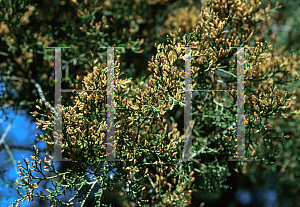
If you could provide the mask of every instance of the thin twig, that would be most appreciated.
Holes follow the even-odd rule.
[[[14,165],[16,172],[16,173],[18,172],[16,164],[16,162],[13,157],[13,154],[12,154],[10,149],[5,140],[5,139],[9,132],[11,128],[12,123],[14,119],[18,112],[16,112],[16,113],[11,120],[8,126],[5,131],[0,140],[0,147],[3,144],[6,149],[8,154],[9,154],[10,158],[12,161]]]
[[[0,140],[0,145],[2,145],[5,141],[5,139],[11,128],[12,123],[15,116],[14,114],[14,117],[13,117],[5,131]]]
[[[4,142],[3,143],[6,149],[8,154],[9,154],[11,160],[12,160],[16,173],[18,173],[18,169],[16,164],[16,160],[14,158],[9,146],[8,145],[4,139]]]
[[[34,79],[30,79],[30,81],[27,79],[23,79],[19,77],[13,76],[3,76],[2,75],[3,79],[8,80],[14,80],[23,81],[27,83],[31,82],[35,86],[38,91],[39,95],[41,99],[44,103],[47,103],[47,101],[44,95],[44,93],[39,83],[37,83]],[[53,106],[52,106],[49,101],[49,103],[48,107],[53,111],[55,110]]]
[[[67,62],[66,64],[62,66],[62,70],[63,70],[67,67],[70,62],[73,62],[74,66],[76,64],[78,59],[85,57],[87,52],[83,53],[77,57],[74,58],[68,61]]]
[[[232,127],[233,129],[233,125],[232,125],[226,129],[222,132],[223,135],[227,133],[229,129],[230,130]],[[206,93],[206,95],[205,99],[202,103],[202,105],[200,109],[201,110],[204,105],[205,102],[208,96],[208,93]],[[196,155],[197,157],[197,153],[193,153],[188,159],[193,159]],[[214,103],[215,103],[219,105],[223,108],[223,105],[219,103],[214,100],[213,99]],[[215,82],[214,79],[214,75],[212,75],[213,84]],[[220,136],[219,134],[215,136],[215,140],[216,139]],[[206,147],[202,147],[201,150],[202,150]],[[193,125],[194,127],[195,120],[194,118],[194,122]],[[222,81],[218,80],[216,81],[220,82]]]

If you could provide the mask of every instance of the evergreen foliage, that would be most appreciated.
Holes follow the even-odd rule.
[[[12,1],[2,1],[1,28],[3,47],[7,61],[0,66],[7,69],[2,78],[11,87],[16,89],[18,96],[12,98],[10,94],[2,94],[1,104],[19,107],[20,103],[29,104],[28,109],[36,120],[37,128],[41,126],[45,134],[36,136],[46,143],[49,151],[43,162],[47,165],[43,170],[35,145],[31,163],[24,158],[25,165],[19,164],[20,175],[22,180],[17,189],[21,197],[10,206],[18,206],[20,202],[38,197],[49,202],[50,206],[72,206],[78,204],[82,206],[112,206],[108,199],[108,191],[117,189],[124,200],[123,206],[197,206],[204,206],[196,200],[202,191],[212,193],[221,188],[226,189],[231,187],[225,181],[236,171],[247,175],[259,166],[279,173],[287,172],[290,180],[299,183],[297,147],[299,143],[295,134],[278,133],[278,126],[283,119],[292,122],[298,119],[297,91],[293,87],[298,79],[299,58],[298,54],[284,54],[284,48],[266,41],[276,39],[273,34],[268,35],[269,26],[273,24],[270,14],[281,6],[262,7],[262,2],[255,0],[241,1],[237,0],[175,1],[162,0],[110,1],[54,1],[57,6],[70,9],[61,15],[56,7],[50,7],[51,16],[43,15],[41,8],[30,1],[19,1],[19,7],[12,5]],[[53,77],[54,52],[45,50],[49,46],[71,46],[63,52],[63,80],[62,88],[73,88],[87,90],[107,90],[107,57],[98,51],[98,47],[124,47],[124,50],[115,49],[114,75],[115,79],[115,155],[120,161],[98,161],[106,158],[107,96],[106,92],[72,92],[69,100],[65,95],[62,107],[62,135],[63,157],[70,159],[72,164],[62,170],[57,170],[53,163],[54,131]],[[185,58],[191,58],[192,84],[194,89],[232,89],[226,92],[199,92],[192,100],[193,136],[192,156],[190,161],[178,161],[183,152],[184,142],[183,120],[175,119],[174,113],[184,109],[185,99]],[[244,72],[245,88],[245,154],[253,162],[228,162],[236,157],[236,141],[237,87],[237,50],[231,47],[254,47],[245,51]],[[156,52],[146,66],[133,59],[142,53]],[[37,190],[42,180],[50,180],[54,187],[44,192]],[[37,28],[32,24],[40,24],[45,20],[54,32],[46,33],[47,28]],[[191,51],[191,57],[186,57],[184,47],[199,47]],[[43,92],[35,88],[38,82],[43,83]],[[70,192],[68,201],[57,198]],[[20,94],[19,89],[39,92]],[[153,16],[155,10],[163,16]],[[27,80],[28,86],[21,85]],[[67,70],[69,80],[64,75]],[[160,35],[165,36],[166,44]],[[53,21],[59,13],[58,20]]]

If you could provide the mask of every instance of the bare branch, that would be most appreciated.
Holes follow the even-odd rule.
[[[9,154],[10,158],[12,161],[14,165],[16,172],[17,174],[18,172],[16,162],[13,157],[13,155],[10,149],[5,140],[5,139],[9,132],[11,128],[12,123],[14,119],[18,112],[13,116],[13,117],[10,122],[4,133],[1,137],[0,142],[0,147],[3,144],[6,149],[8,154]]]
[[[6,149],[8,154],[9,154],[9,156],[13,163],[16,173],[18,173],[18,169],[16,164],[16,160],[14,158],[9,146],[8,145],[4,139],[3,143]]]
[[[14,80],[23,81],[27,83],[31,82],[35,86],[38,91],[40,97],[43,102],[46,103],[48,102],[45,97],[44,94],[44,93],[39,83],[37,83],[34,79],[30,79],[30,82],[28,79],[24,79],[19,77],[13,76],[2,76],[3,79],[8,80]],[[55,110],[53,106],[52,106],[49,101],[49,103],[48,107],[53,111]]]
[[[13,117],[5,131],[0,140],[0,147],[5,141],[5,139],[11,128],[12,123],[15,116],[14,114],[14,117]]]

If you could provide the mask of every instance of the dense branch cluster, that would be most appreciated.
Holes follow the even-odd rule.
[[[53,162],[45,160],[47,165],[45,170],[55,174],[50,177],[45,176],[39,167],[41,160],[37,160],[38,149],[29,168],[29,160],[26,160],[26,168],[19,165],[23,182],[19,188],[25,187],[26,194],[17,203],[27,198],[30,200],[34,196],[49,200],[51,204],[57,206],[57,201],[70,206],[78,197],[83,206],[93,189],[97,189],[95,195],[95,206],[101,206],[101,198],[105,189],[113,189],[118,182],[123,182],[122,194],[128,197],[129,203],[124,203],[124,206],[189,206],[192,202],[193,194],[202,189],[213,191],[218,187],[229,188],[224,183],[228,175],[229,169],[228,160],[236,157],[236,116],[237,100],[236,96],[237,60],[237,52],[233,47],[254,47],[245,51],[244,73],[245,87],[245,123],[246,157],[262,163],[265,167],[273,164],[279,148],[278,144],[282,143],[286,136],[277,134],[275,126],[270,123],[270,118],[278,115],[284,118],[288,116],[293,93],[288,92],[283,86],[300,78],[295,68],[299,66],[299,59],[295,54],[287,57],[283,54],[276,54],[271,44],[263,42],[259,34],[263,28],[258,28],[258,24],[270,19],[271,7],[260,9],[260,3],[254,0],[244,1],[207,0],[201,2],[201,12],[194,7],[176,12],[165,23],[170,26],[164,33],[170,33],[167,44],[159,43],[156,47],[157,53],[148,64],[149,77],[142,80],[120,79],[121,69],[118,57],[114,63],[115,89],[114,93],[115,107],[115,155],[120,161],[98,161],[106,158],[107,140],[106,133],[107,93],[100,90],[106,90],[107,84],[107,65],[92,53],[87,67],[88,73],[84,78],[77,77],[78,84],[72,85],[78,89],[100,91],[96,92],[85,91],[73,94],[73,105],[68,107],[62,106],[62,145],[64,156],[72,161],[74,168],[62,173],[55,170]],[[226,80],[228,92],[205,92],[192,99],[193,132],[193,158],[202,160],[186,162],[175,160],[181,158],[185,138],[176,122],[168,120],[166,114],[177,106],[184,109],[185,103],[185,58],[192,58],[192,89],[221,89],[221,78],[217,75],[217,71],[229,74]],[[42,127],[46,135],[39,135],[39,139],[47,143],[49,152],[53,151],[55,138],[54,125],[54,112],[48,108],[48,104],[38,100],[37,111],[33,112],[34,117],[38,116],[43,118],[36,118],[38,127]],[[34,194],[41,179],[59,179],[47,196],[42,192]],[[56,197],[63,194],[67,189],[75,191],[68,202],[62,202]],[[100,24],[96,23],[94,34],[88,31],[87,26],[79,28],[89,35],[99,34]],[[190,57],[185,56],[186,47],[198,47],[192,50]],[[33,177],[31,171],[39,171],[43,178]],[[236,161],[233,168],[240,171],[243,165]],[[107,175],[114,168],[118,169],[111,178]],[[90,11],[79,10],[78,15],[83,16]],[[196,185],[196,180],[203,177],[204,182]],[[86,193],[87,197],[79,196],[79,192]],[[193,15],[187,15],[192,11],[198,11]],[[127,185],[130,190],[125,191]],[[49,158],[54,160],[50,153]],[[32,183],[33,179],[39,181]],[[95,25],[93,20],[90,25]],[[77,1],[73,1],[77,6]]]

